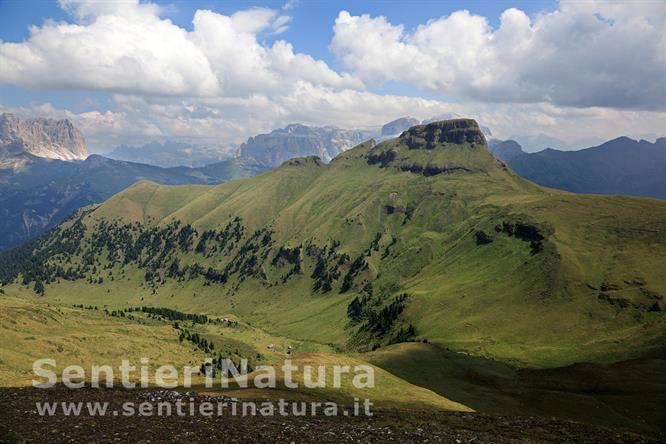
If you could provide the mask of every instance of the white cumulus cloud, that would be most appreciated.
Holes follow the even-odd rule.
[[[160,16],[160,7],[135,1],[115,2],[96,2],[73,0],[62,0],[61,5],[77,19],[76,23],[47,22],[42,26],[31,26],[28,41],[18,43],[0,42],[0,82],[39,88],[76,88],[140,94],[190,96],[241,96],[259,92],[269,92],[288,87],[292,82],[303,79],[318,84],[336,87],[363,87],[360,81],[330,69],[324,62],[294,51],[292,45],[284,41],[276,41],[271,47],[259,42],[259,33],[278,34],[287,28],[290,18],[270,9],[258,8],[240,11],[228,16],[205,10],[198,10],[193,17],[193,30],[189,31]]]
[[[514,8],[503,11],[498,29],[493,29],[486,18],[463,10],[429,21],[408,33],[402,24],[392,24],[385,17],[355,16],[346,11],[340,12],[335,22],[331,49],[354,75],[367,82],[377,84],[388,81],[405,82],[419,88],[434,90],[465,99],[504,102],[547,102],[567,106],[595,106],[648,109],[666,109],[666,2],[648,2],[562,1],[558,10],[530,18],[523,11]]]
[[[409,30],[382,17],[354,16],[344,10],[338,14],[330,47],[349,73],[333,70],[326,62],[296,51],[291,42],[275,38],[292,23],[286,12],[298,2],[288,2],[281,11],[258,7],[226,15],[207,10],[196,10],[190,30],[171,22],[162,7],[134,0],[114,1],[60,0],[61,6],[72,15],[68,22],[48,21],[32,28],[24,42],[0,42],[0,83],[37,88],[106,91],[110,99],[105,107],[89,105],[86,112],[73,112],[54,102],[0,108],[26,115],[67,117],[79,125],[94,149],[104,150],[120,143],[136,143],[175,137],[239,143],[248,137],[292,123],[368,129],[406,115],[424,120],[441,114],[474,117],[497,137],[544,134],[573,143],[581,139],[605,140],[620,135],[663,134],[666,117],[665,2],[561,2],[556,10],[531,17],[518,9],[505,10],[495,30],[486,18],[460,10]],[[459,98],[455,102],[383,93],[378,85],[390,81]]]

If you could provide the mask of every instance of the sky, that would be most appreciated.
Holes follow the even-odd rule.
[[[372,129],[398,117],[473,117],[499,138],[517,138],[533,150],[549,144],[561,148],[584,147],[622,135],[651,138],[666,135],[666,1],[413,1],[332,1],[316,0],[250,1],[176,1],[0,0],[0,110],[24,115],[71,119],[83,132],[92,150],[100,153],[120,144],[140,144],[153,140],[178,139],[204,143],[237,144],[254,135],[293,123],[360,129]]]

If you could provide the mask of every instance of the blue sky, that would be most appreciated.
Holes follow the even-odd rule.
[[[333,24],[339,10],[346,10],[355,15],[368,14],[375,16],[385,15],[391,22],[402,23],[409,30],[432,19],[448,15],[457,10],[466,9],[473,13],[487,17],[491,26],[498,27],[500,14],[507,8],[516,7],[531,15],[557,9],[557,2],[550,0],[512,1],[460,1],[414,0],[406,2],[398,1],[313,1],[301,0],[294,2],[287,12],[293,17],[289,29],[279,35],[266,34],[261,37],[269,44],[278,39],[286,39],[293,44],[295,50],[326,61],[332,68],[339,70],[344,69],[328,48],[333,35]],[[46,20],[66,21],[72,17],[53,1],[33,1],[30,8],[25,7],[25,0],[0,0],[0,40],[16,42],[28,39],[30,25],[40,25]],[[192,17],[197,9],[207,9],[227,15],[243,9],[265,7],[281,11],[289,3],[285,0],[274,1],[154,1],[165,7],[165,17],[187,30],[192,31]],[[91,96],[91,92],[55,91],[34,91],[23,88],[4,88],[0,87],[7,104],[19,105],[28,101],[44,99],[64,104],[80,111],[85,110],[84,98]],[[456,100],[440,93],[422,90],[400,83],[391,82],[371,90],[379,92]],[[95,95],[95,100],[105,102],[104,94]]]
[[[390,21],[403,24],[408,28],[413,28],[434,18],[448,15],[453,11],[464,9],[487,17],[492,26],[498,27],[500,14],[506,9],[513,7],[521,9],[529,14],[555,10],[558,2],[552,0],[508,1],[504,0],[488,1],[463,1],[413,0],[408,2],[396,1],[315,1],[301,0],[293,2],[293,7],[287,11],[293,16],[292,26],[281,36],[293,42],[297,50],[333,62],[328,49],[334,20],[340,10],[347,10],[356,15],[365,14],[386,16]],[[0,39],[4,41],[20,41],[28,37],[28,30],[31,25],[41,25],[46,19],[61,20],[70,20],[70,15],[61,8],[56,1],[41,0],[30,2],[23,0],[0,0]],[[278,10],[282,9],[288,2],[284,0],[272,1],[154,1],[166,8],[166,16],[185,29],[192,30],[192,16],[197,9],[207,9],[227,15],[239,10],[257,7],[266,7]]]
[[[91,3],[85,0],[41,1],[0,0],[0,108],[17,113],[69,117],[82,127],[87,138],[102,150],[116,143],[138,143],[149,139],[194,138],[238,142],[248,136],[292,122],[369,128],[405,114],[425,119],[434,115],[467,115],[481,121],[500,137],[515,135],[558,138],[566,145],[610,138],[619,134],[662,135],[666,104],[665,31],[666,2],[649,0],[636,2],[477,1],[467,2],[425,1],[225,1],[117,2]]]

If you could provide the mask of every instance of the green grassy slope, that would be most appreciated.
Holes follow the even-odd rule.
[[[423,339],[461,351],[531,366],[557,366],[579,361],[605,362],[639,356],[663,344],[666,327],[663,311],[666,278],[661,269],[666,260],[666,203],[657,200],[577,195],[541,188],[517,176],[489,153],[475,122],[460,120],[415,127],[401,137],[375,146],[371,141],[344,153],[326,166],[313,158],[294,159],[257,177],[213,186],[165,187],[142,181],[79,218],[69,221],[42,241],[13,254],[23,257],[24,268],[0,266],[1,276],[15,292],[31,291],[36,280],[44,281],[46,300],[74,303],[103,303],[120,307],[135,304],[166,306],[215,314],[235,314],[273,333],[343,348],[362,350],[410,338]],[[79,277],[69,281],[52,270],[78,266]],[[357,321],[348,317],[348,306],[357,297],[362,306]],[[63,238],[71,240],[73,247],[65,253]],[[137,250],[136,239],[145,238]]]
[[[59,374],[67,365],[80,365],[89,373],[92,365],[110,365],[116,369],[125,358],[138,367],[141,358],[146,357],[152,370],[166,363],[181,368],[185,365],[197,365],[204,360],[204,354],[187,343],[180,343],[171,325],[147,319],[133,321],[106,316],[102,310],[87,310],[50,304],[30,298],[0,295],[0,333],[3,339],[0,345],[0,387],[30,385],[35,375],[32,370],[33,361],[44,358],[56,359],[56,370]]]
[[[114,371],[114,386],[122,388],[119,367],[124,359],[137,368],[129,378],[138,384],[139,367],[147,365],[151,385],[155,384],[153,376],[156,369],[163,364],[174,365],[179,372],[178,379],[182,385],[184,366],[198,367],[207,355],[189,341],[178,341],[178,332],[169,321],[135,312],[122,317],[109,316],[103,309],[87,309],[50,304],[43,301],[12,295],[0,295],[0,334],[4,340],[0,345],[0,391],[5,387],[21,387],[30,385],[33,378],[42,381],[31,371],[35,359],[48,358],[56,360],[56,367],[44,367],[60,375],[68,365],[81,366],[86,373],[86,385],[90,386],[91,366],[110,366]],[[269,390],[239,389],[232,382],[229,388],[205,388],[203,378],[197,375],[192,377],[193,387],[196,391],[213,392],[228,392],[234,396],[270,398],[273,392],[288,399],[332,400],[344,405],[350,405],[355,397],[370,397],[378,408],[403,408],[426,407],[443,410],[472,411],[468,407],[445,398],[428,389],[416,386],[360,358],[331,353],[326,346],[289,340],[241,323],[233,326],[214,324],[194,324],[184,321],[181,326],[199,334],[216,344],[216,351],[237,361],[238,356],[251,357],[251,364],[282,366],[287,344],[293,345],[296,351],[290,358],[293,366],[299,368],[292,375],[299,388],[285,389],[281,371],[276,369],[278,388]],[[341,378],[341,387],[333,387],[332,365],[369,366],[374,370],[374,388],[355,388],[352,383],[353,374]],[[327,366],[326,387],[309,389],[304,385],[304,366],[312,366],[315,380],[319,365]],[[275,350],[266,351],[266,343],[275,343]],[[147,358],[147,364],[142,363],[141,358]],[[247,375],[252,380],[254,372]],[[102,375],[101,384],[106,384]]]

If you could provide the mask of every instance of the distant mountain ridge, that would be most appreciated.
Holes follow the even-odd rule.
[[[245,162],[255,162],[266,167],[276,167],[288,160],[295,157],[317,156],[325,163],[329,162],[339,154],[369,139],[374,139],[379,142],[396,137],[413,126],[446,119],[431,118],[421,121],[412,117],[400,117],[379,127],[368,129],[344,129],[331,126],[312,126],[294,122],[284,127],[250,137],[238,147],[211,145],[199,145],[175,141],[151,142],[139,147],[123,145],[117,147],[106,155],[111,158],[166,167],[181,166],[197,167],[235,157]],[[490,130],[485,127],[479,127],[486,136],[491,136]],[[446,118],[459,117],[451,115]]]
[[[162,142],[154,141],[138,146],[120,145],[110,152],[104,154],[109,158],[153,165],[167,168],[179,166],[183,166],[195,168],[219,162],[236,156],[237,149],[227,146],[189,143],[171,140],[167,140]]]
[[[399,135],[404,131],[415,125],[418,125],[422,122],[417,119],[410,117],[403,117],[392,121],[382,126],[380,133],[381,137],[395,137]]]
[[[267,133],[251,137],[240,146],[238,155],[242,159],[253,160],[268,167],[275,167],[290,159],[295,157],[316,156],[327,163],[343,152],[354,147],[363,142],[373,139],[379,142],[400,136],[404,132],[417,125],[431,123],[441,119],[432,118],[421,121],[412,117],[400,117],[374,129],[363,130],[359,129],[342,129],[335,127],[317,127],[294,123]],[[479,128],[485,135],[490,135],[490,130],[484,127]]]
[[[2,165],[17,167],[24,164],[28,159],[23,155],[27,154],[43,158],[63,160],[84,160],[90,153],[81,132],[67,119],[59,120],[40,118],[34,118],[22,119],[13,114],[3,112],[0,116],[0,161]]]
[[[283,128],[278,129],[266,134],[260,134],[250,138],[240,146],[239,154],[242,159],[253,159],[263,165],[272,167],[277,166],[294,157],[317,156],[325,162],[329,162],[339,154],[370,138],[372,133],[359,130],[346,130],[333,127],[313,127],[300,124],[291,124]]]
[[[193,184],[217,184],[233,178],[248,177],[261,172],[264,168],[258,165],[234,159],[198,168],[177,167],[169,168],[109,159],[98,155],[92,155],[83,161],[66,161],[42,158],[23,153],[24,164],[20,169],[8,168],[0,169],[0,250],[14,246],[56,225],[78,208],[103,201],[138,181],[146,179],[157,183],[174,185]]]
[[[615,194],[666,199],[666,138],[658,138],[654,143],[644,140],[637,141],[628,137],[619,137],[597,146],[576,151],[563,151],[548,149],[533,153],[525,153],[517,142],[512,140],[502,141],[492,141],[489,145],[492,152],[508,163],[511,168],[524,178],[545,186],[578,193],[603,194]]]
[[[522,149],[521,145],[514,140],[491,140],[489,143],[489,147],[494,154],[501,159],[507,161],[507,159],[526,154]]]
[[[370,138],[378,136],[378,131],[348,130],[330,126],[318,127],[294,123],[278,129],[251,137],[239,146],[201,145],[175,141],[151,142],[138,147],[123,145],[106,154],[110,158],[165,167],[186,166],[195,168],[233,158],[237,158],[244,162],[255,162],[266,167],[275,167],[294,157],[313,156],[320,157],[324,162],[328,162],[342,152],[353,147]]]

